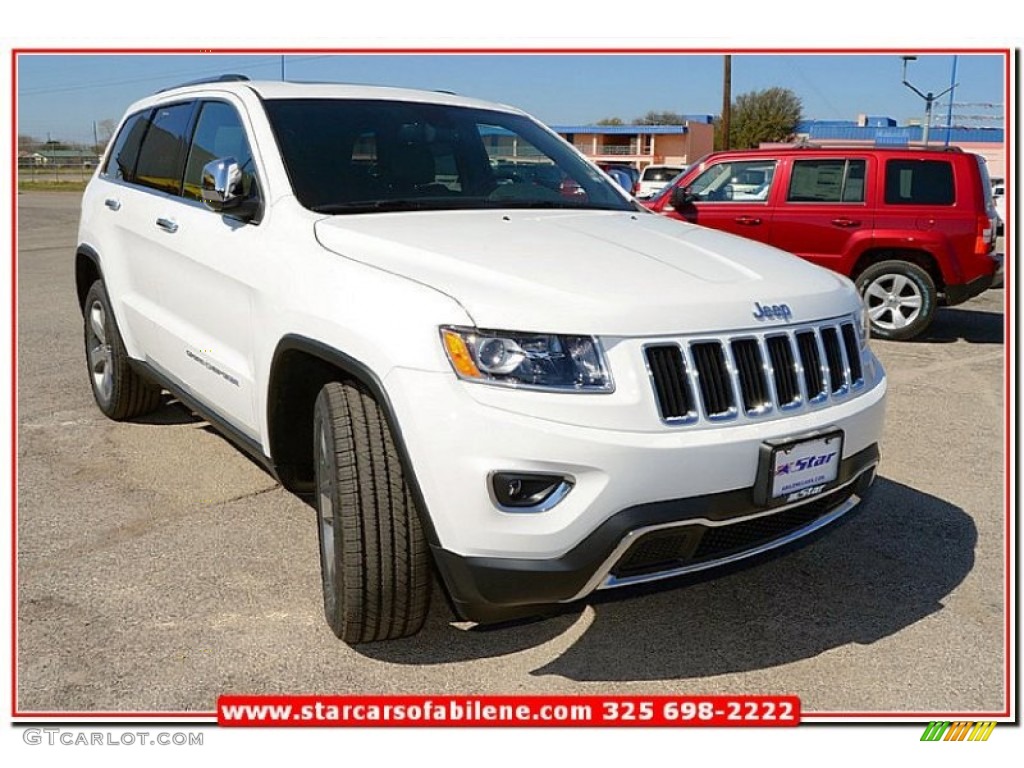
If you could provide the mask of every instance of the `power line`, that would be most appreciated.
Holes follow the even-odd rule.
[[[175,71],[152,76],[103,81],[51,88],[43,88],[23,90],[19,90],[19,97],[69,92],[150,82],[163,81],[171,78],[222,74],[225,67],[210,68]],[[250,69],[271,66],[279,66],[279,57],[269,57],[264,61],[245,63],[242,68]],[[324,55],[319,56],[289,57],[289,63],[303,62],[331,57]]]

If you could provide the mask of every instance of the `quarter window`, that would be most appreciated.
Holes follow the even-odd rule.
[[[135,168],[138,157],[140,145],[148,123],[148,112],[134,114],[126,120],[113,145],[103,170],[103,175],[110,179],[128,182],[134,181]]]
[[[885,202],[889,204],[933,205],[952,205],[955,201],[952,166],[948,161],[936,160],[889,160],[886,165]]]
[[[787,198],[791,202],[830,203],[864,203],[864,196],[866,161],[862,159],[847,160],[839,159],[812,159],[794,161]]]
[[[210,101],[203,103],[191,145],[185,174],[184,195],[187,199],[201,200],[201,180],[203,167],[211,161],[230,157],[235,159],[243,172],[243,195],[247,197],[252,193],[255,175],[252,153],[241,121],[235,109],[227,103]]]
[[[168,106],[155,109],[140,150],[134,182],[174,195],[180,194],[181,184],[188,141],[187,133],[194,104],[188,103]]]

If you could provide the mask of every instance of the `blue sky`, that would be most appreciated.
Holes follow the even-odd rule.
[[[651,110],[717,114],[721,108],[722,56],[698,54],[656,55],[613,54],[509,55],[399,55],[379,54],[327,55],[299,53],[285,57],[286,77],[291,80],[324,80],[450,90],[458,93],[519,106],[549,124],[590,123],[609,115],[629,120]],[[70,141],[91,141],[93,120],[118,119],[131,102],[158,89],[198,77],[233,71],[258,79],[280,79],[282,57],[273,55],[65,55],[25,54],[18,57],[19,133]],[[803,101],[805,118],[854,119],[858,113],[891,116],[902,122],[922,116],[924,101],[900,84],[901,62],[897,54],[814,55],[748,54],[733,56],[733,95],[777,85],[792,89]],[[966,54],[958,57],[956,102],[966,105],[955,110],[963,115],[999,114],[1003,100],[1003,57],[990,54]],[[923,91],[940,92],[950,85],[953,55],[922,55],[908,66],[908,79]]]

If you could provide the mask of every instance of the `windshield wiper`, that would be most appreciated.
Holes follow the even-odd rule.
[[[328,214],[357,213],[381,211],[395,211],[418,210],[435,207],[429,200],[394,199],[384,200],[358,201],[350,202],[328,203],[310,207],[314,212]]]
[[[627,206],[622,208],[609,204],[599,204],[576,202],[569,200],[562,201],[550,200],[495,200],[489,201],[489,206],[496,208],[523,209],[556,209],[582,211],[607,210],[623,211],[630,210]]]

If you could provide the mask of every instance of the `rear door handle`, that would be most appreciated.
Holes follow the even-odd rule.
[[[107,198],[104,203],[106,207],[113,211],[118,211],[121,207],[121,203],[119,200],[112,198]]]
[[[158,218],[156,221],[156,225],[168,233],[175,233],[178,229],[178,224],[171,219],[165,218]]]
[[[836,226],[846,228],[855,227],[860,225],[862,223],[858,220],[840,217],[832,220],[831,223]]]
[[[761,225],[761,219],[757,217],[745,216],[740,216],[735,218],[736,223],[743,225],[752,226]]]

